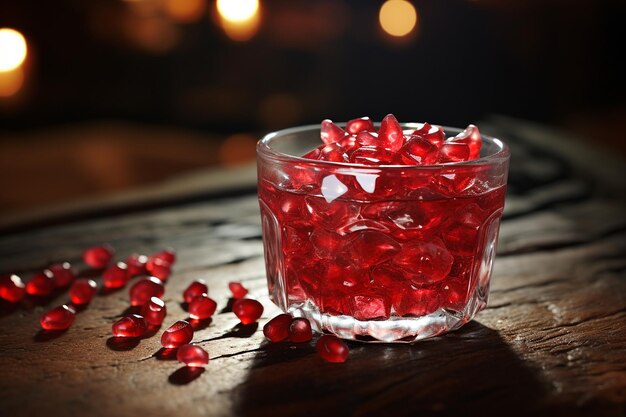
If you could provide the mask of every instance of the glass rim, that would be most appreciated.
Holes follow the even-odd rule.
[[[315,160],[280,152],[270,146],[271,141],[282,136],[315,130],[320,130],[320,124],[310,124],[283,129],[272,132],[265,135],[258,141],[256,146],[257,156],[265,157],[276,161],[312,164],[331,167],[376,168],[405,169],[419,169],[419,170],[486,165],[507,160],[510,156],[510,151],[508,145],[498,138],[486,135],[481,133],[481,138],[496,145],[499,149],[493,153],[473,160],[458,162],[453,162],[423,165],[370,165],[346,162],[339,162],[319,160]],[[411,122],[409,123],[400,123],[403,130],[412,129],[417,129],[424,124]],[[432,125],[442,127],[445,132],[458,133],[466,129],[436,125]],[[340,126],[345,126],[345,122],[337,123]],[[381,123],[375,123],[376,127]]]

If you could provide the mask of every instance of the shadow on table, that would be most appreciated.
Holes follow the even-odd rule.
[[[344,364],[325,363],[316,355],[313,343],[301,346],[285,343],[267,345],[251,367],[246,382],[234,391],[235,415],[321,415],[325,413],[355,415],[518,415],[531,410],[540,403],[545,393],[545,385],[518,357],[496,331],[472,321],[461,330],[433,340],[419,342],[413,345],[370,344],[350,343],[350,359]]]

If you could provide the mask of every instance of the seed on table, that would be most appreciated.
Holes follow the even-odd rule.
[[[147,274],[146,265],[148,258],[146,255],[132,254],[126,258],[125,262],[127,265],[128,277],[134,277],[139,275],[143,275]]]
[[[161,339],[161,343],[163,347],[168,348],[177,348],[185,344],[187,344],[192,340],[193,336],[193,328],[188,322],[184,320],[180,320],[175,323],[163,332]]]
[[[316,348],[318,353],[325,361],[333,363],[341,363],[347,361],[349,354],[349,348],[343,341],[335,336],[329,335],[324,335],[317,341]]]
[[[130,289],[130,302],[131,306],[142,306],[148,302],[151,297],[162,297],[164,293],[164,287],[162,281],[155,277],[148,277],[138,280]]]
[[[260,318],[262,314],[264,309],[261,303],[256,300],[248,299],[240,299],[235,301],[232,308],[233,313],[240,319],[241,323],[245,325],[256,322]]]
[[[284,340],[288,338],[289,334],[289,328],[293,319],[290,314],[280,314],[275,317],[265,324],[263,328],[263,332],[265,336],[269,341],[274,342],[279,342]]]
[[[152,275],[164,281],[168,279],[171,274],[171,264],[159,258],[149,258],[146,264],[146,270]]]
[[[115,337],[139,337],[146,333],[147,329],[147,323],[144,317],[136,314],[132,314],[124,317],[117,321],[112,325],[112,332]]]
[[[233,298],[237,299],[241,299],[245,297],[248,293],[248,291],[241,283],[237,282],[230,282],[228,285],[231,292],[233,296]]]
[[[178,348],[177,355],[177,360],[183,363],[187,366],[192,367],[202,367],[209,363],[209,356],[207,352],[201,347],[189,344],[184,344]]]
[[[308,319],[304,318],[295,318],[292,322],[289,327],[289,341],[296,343],[309,342],[312,338],[312,331],[310,323]]]
[[[114,254],[114,249],[110,246],[105,244],[105,245],[94,246],[86,249],[83,254],[83,259],[86,264],[91,267],[95,269],[101,269],[108,265],[112,258]]]
[[[167,310],[164,302],[159,298],[155,297],[151,297],[149,302],[145,303],[142,308],[140,313],[150,325],[156,326],[160,326],[164,320],[167,313]]]
[[[36,274],[27,282],[25,287],[26,293],[36,296],[40,296],[44,297],[50,295],[54,291],[55,287],[52,272],[45,270]]]
[[[128,274],[128,269],[127,265],[123,262],[118,262],[117,264],[112,266],[104,271],[103,276],[103,283],[104,287],[113,289],[120,288],[126,285],[130,278]]]
[[[211,317],[215,312],[217,307],[217,303],[213,299],[209,298],[207,294],[202,294],[199,296],[194,298],[189,305],[188,311],[189,315],[192,319],[207,319]]]
[[[76,276],[69,262],[64,262],[59,264],[55,264],[48,267],[48,269],[52,274],[54,283],[56,288],[63,288],[69,286],[74,280]]]
[[[97,292],[97,285],[95,281],[90,279],[82,278],[75,281],[70,288],[69,292],[70,298],[73,304],[80,305],[84,305],[90,303],[96,294]]]
[[[71,307],[67,305],[62,305],[45,312],[40,319],[40,325],[45,330],[67,330],[75,320],[75,310]]]
[[[208,287],[203,279],[198,279],[190,284],[184,292],[183,295],[184,301],[189,304],[194,298],[203,294],[208,294]]]
[[[176,253],[174,249],[172,248],[167,248],[155,253],[150,256],[151,259],[158,259],[165,262],[169,264],[174,264],[176,261]]]
[[[12,274],[13,275],[4,276],[0,277],[0,298],[2,298],[9,302],[14,303],[20,301],[24,297],[25,293],[25,285],[19,276]]]

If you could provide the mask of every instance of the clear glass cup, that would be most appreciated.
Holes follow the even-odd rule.
[[[498,139],[484,135],[480,158],[472,161],[425,166],[384,165],[372,166],[305,159],[300,157],[320,144],[320,126],[302,126],[267,134],[257,145],[258,187],[269,295],[282,310],[309,319],[316,330],[347,339],[390,342],[409,342],[442,334],[459,328],[486,307],[491,273],[506,189],[509,158],[509,148]],[[447,137],[456,135],[462,129],[444,128]],[[401,125],[411,131],[419,126],[411,123]]]

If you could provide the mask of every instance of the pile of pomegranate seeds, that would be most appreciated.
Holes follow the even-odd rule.
[[[427,165],[469,161],[479,158],[482,141],[480,133],[476,126],[470,124],[463,132],[446,140],[443,128],[426,123],[420,124],[417,129],[404,130],[393,115],[389,113],[382,121],[378,132],[370,119],[366,117],[350,120],[346,125],[345,130],[328,120],[322,121],[320,137],[323,143],[302,157],[310,159],[370,165]]]

